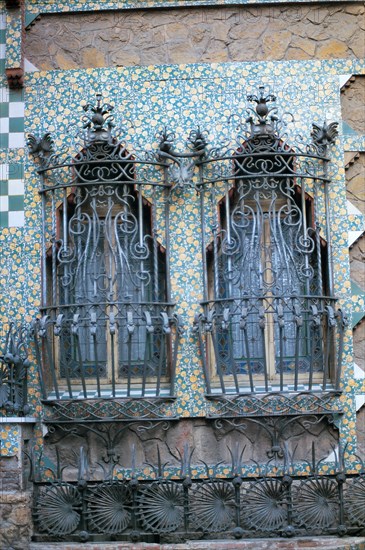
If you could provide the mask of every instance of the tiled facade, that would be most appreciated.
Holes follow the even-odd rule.
[[[308,135],[311,121],[320,121],[324,108],[328,121],[341,119],[338,100],[339,76],[346,74],[355,74],[362,71],[361,62],[334,60],[320,62],[302,62],[219,65],[213,68],[207,65],[180,67],[175,66],[140,68],[56,72],[27,74],[25,90],[8,91],[4,81],[2,106],[3,154],[4,161],[1,165],[1,227],[15,228],[27,224],[21,232],[7,230],[3,235],[13,251],[23,250],[23,241],[31,244],[20,265],[32,265],[35,273],[39,272],[38,242],[40,228],[37,191],[38,181],[32,161],[26,156],[27,189],[24,212],[23,148],[24,143],[23,124],[24,105],[22,101],[25,93],[26,131],[33,133],[52,131],[58,144],[67,139],[67,126],[77,122],[81,102],[92,97],[94,91],[102,88],[105,98],[115,103],[117,116],[121,120],[129,120],[124,132],[127,142],[142,148],[154,146],[157,132],[163,124],[176,128],[177,138],[183,141],[186,137],[186,130],[197,124],[207,129],[212,143],[226,138],[233,126],[221,124],[233,115],[239,118],[245,107],[245,95],[261,82],[268,82],[276,92],[282,111],[289,107],[300,123],[295,129]],[[187,324],[191,324],[200,293],[199,260],[199,240],[188,237],[188,244],[180,235],[184,226],[189,226],[192,235],[199,230],[193,226],[197,212],[192,192],[186,190],[187,196],[179,198],[172,211],[179,212],[179,204],[188,204],[186,211],[187,219],[179,222],[174,242],[176,273],[173,278],[176,282],[186,278],[185,287],[177,290],[176,299],[179,313]],[[182,384],[176,410],[184,415],[202,414],[206,406],[202,397],[203,390],[196,350],[189,336],[180,352]],[[23,311],[28,320],[33,316],[39,299],[40,278],[32,279],[28,290],[27,280],[21,277],[21,301],[15,296],[5,302],[12,304],[3,308],[3,324],[9,323],[8,312]],[[340,221],[335,226],[343,238],[347,215],[338,200],[339,187],[335,187],[331,196],[336,198],[334,214]],[[10,294],[10,286],[16,275],[13,269],[19,259],[9,258],[9,251],[4,251],[5,265],[10,261],[10,271],[3,267],[4,274],[11,274],[11,279],[3,279],[3,295]],[[343,134],[342,145],[347,149],[361,150],[363,137]],[[351,214],[351,231],[362,231],[364,221],[361,214]],[[337,283],[340,295],[349,296],[350,287],[345,283],[347,275],[340,275]],[[299,84],[296,76],[309,71],[313,79],[311,87]],[[350,368],[347,372],[350,383],[347,387],[350,392],[362,393],[361,382],[353,383]],[[184,263],[181,259],[191,258],[195,273],[187,277],[184,271]],[[338,266],[346,259],[346,251],[339,246],[336,255]],[[343,170],[334,177],[343,190]],[[361,310],[361,302],[354,301],[355,312]],[[188,377],[195,382],[187,387],[183,381]],[[337,163],[341,167],[341,148],[338,149]],[[349,422],[353,410],[352,405],[348,408]],[[137,135],[136,128],[141,128]]]
[[[25,147],[25,134],[43,135],[51,132],[57,150],[67,147],[71,155],[77,154],[77,134],[83,114],[82,105],[94,101],[95,92],[101,92],[105,101],[113,104],[116,126],[129,151],[155,151],[158,144],[157,135],[165,126],[175,133],[178,152],[183,152],[189,132],[199,127],[207,132],[209,144],[213,147],[232,139],[247,107],[246,97],[263,82],[277,97],[276,103],[280,113],[290,111],[294,116],[294,123],[288,125],[289,142],[297,143],[299,133],[309,143],[313,123],[341,121],[340,87],[347,76],[365,73],[363,62],[357,59],[271,61],[252,63],[229,63],[109,67],[25,73],[23,89],[9,90],[5,69],[21,65],[22,19],[8,32],[5,27],[15,13],[6,16],[5,3],[0,3],[0,148],[0,343],[5,344],[6,330],[12,322],[29,326],[39,311],[41,292],[41,251],[42,231],[40,185],[36,162]],[[184,329],[177,357],[176,384],[176,400],[166,404],[166,416],[200,420],[216,413],[216,405],[205,398],[205,388],[197,337],[193,327],[194,315],[200,311],[199,303],[202,299],[202,270],[199,197],[193,185],[187,184],[174,189],[171,206],[171,273],[172,295]],[[363,288],[351,286],[348,249],[365,231],[364,215],[346,199],[344,151],[365,152],[365,137],[344,124],[336,141],[330,148],[332,181],[329,193],[333,247],[335,293],[343,310],[358,323],[365,311]],[[334,410],[342,410],[344,415],[335,415],[334,421],[339,431],[340,446],[345,450],[346,470],[355,474],[364,467],[356,454],[356,412],[364,403],[365,383],[364,370],[353,362],[351,321],[345,332],[341,394],[333,403]],[[41,403],[34,344],[29,340],[28,388],[30,412],[24,417],[36,425],[31,441],[36,454],[43,448],[42,421],[44,409]],[[25,2],[26,21],[40,13],[136,8],[136,2],[40,2],[29,0]],[[1,457],[22,456],[23,437],[20,422],[12,412],[1,409]],[[163,1],[157,2],[139,2],[137,7],[207,6],[224,2]],[[335,473],[337,465],[331,456],[321,464],[321,473]],[[308,472],[308,464],[299,460],[292,470],[299,474]],[[151,477],[151,469],[139,465],[136,474],[142,478]],[[118,479],[130,475],[130,467],[118,469]],[[204,477],[204,468],[196,465],[192,475]],[[246,474],[254,473],[257,467],[246,465]],[[253,0],[241,0],[236,4],[259,4]],[[222,465],[221,475],[228,475],[229,470]],[[196,171],[190,183],[196,183]]]
[[[3,10],[0,15],[0,144],[0,227],[20,227],[24,225],[24,182],[23,177],[24,163],[24,93],[23,89],[9,89],[4,70],[13,64],[9,59],[10,51],[7,45],[8,39],[7,31],[8,27],[6,14]],[[9,39],[15,45],[19,43],[18,35]]]

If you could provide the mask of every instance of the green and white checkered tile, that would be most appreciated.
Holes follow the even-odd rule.
[[[18,149],[24,147],[24,103],[23,90],[11,90],[8,88],[7,81],[5,74],[6,54],[6,17],[4,13],[0,13],[0,151],[5,152],[10,149]],[[21,162],[15,163],[5,163],[0,164],[0,229],[6,227],[19,227],[24,225],[24,192],[23,165]]]
[[[0,227],[19,227],[24,225],[24,194],[23,163],[17,163],[9,164],[5,163],[0,165]]]
[[[4,13],[0,13],[0,73],[1,77],[0,88],[0,149],[17,148],[24,147],[24,111],[23,90],[9,90],[5,77],[6,45],[6,17]]]
[[[23,90],[10,90],[4,86],[0,88],[0,149],[11,149],[24,147],[24,111]]]

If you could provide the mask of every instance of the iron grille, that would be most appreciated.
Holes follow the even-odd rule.
[[[81,541],[115,540],[180,542],[191,539],[228,538],[293,537],[327,535],[363,535],[365,527],[364,499],[365,495],[365,480],[363,470],[357,474],[347,473],[343,463],[336,460],[331,473],[320,472],[320,461],[316,462],[314,445],[312,449],[314,459],[305,473],[296,474],[288,464],[274,473],[270,472],[270,462],[262,469],[249,474],[243,472],[242,453],[238,447],[231,450],[232,464],[225,465],[226,476],[218,473],[221,464],[206,465],[199,477],[191,475],[190,459],[193,451],[186,446],[182,455],[181,467],[173,478],[167,478],[162,463],[154,465],[154,479],[145,480],[138,478],[133,471],[122,480],[113,474],[98,482],[87,478],[88,466],[85,452],[80,448],[80,460],[83,464],[77,481],[66,481],[54,471],[55,478],[48,482],[34,479],[34,497],[33,514],[36,532],[34,539],[38,541],[68,540]]]
[[[27,373],[30,363],[28,358],[27,341],[27,328],[23,325],[18,326],[11,324],[7,331],[4,348],[0,354],[0,408],[11,414],[16,414],[20,416],[28,414],[30,409],[28,403],[27,380]]]
[[[42,318],[35,323],[34,332],[43,398],[47,400],[128,397],[174,396],[174,377],[179,330],[171,299],[169,265],[169,186],[164,175],[167,168],[154,154],[130,152],[122,142],[113,135],[112,106],[103,103],[99,94],[96,106],[85,105],[84,130],[71,150],[56,152],[49,133],[40,139],[29,136],[30,151],[39,157],[40,165],[43,231],[42,284]]]
[[[198,188],[200,192],[204,285],[203,314],[196,319],[208,394],[233,394],[276,391],[326,391],[339,389],[345,315],[337,306],[333,291],[332,259],[328,189],[329,184],[327,147],[336,135],[336,123],[324,128],[314,127],[312,143],[293,146],[284,130],[283,122],[276,115],[277,108],[269,108],[268,103],[275,100],[274,96],[266,96],[262,86],[259,96],[250,96],[248,100],[257,103],[247,121],[250,125],[248,133],[238,135],[236,141],[228,147],[212,149],[199,158],[200,176]]]

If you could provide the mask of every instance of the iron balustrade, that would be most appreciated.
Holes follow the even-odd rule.
[[[109,480],[99,484],[90,482],[80,485],[76,483],[58,482],[35,485],[35,497],[34,516],[36,532],[33,538],[38,541],[57,541],[61,536],[63,541],[98,541],[101,535],[104,540],[149,541],[180,541],[198,537],[205,540],[221,536],[235,538],[285,537],[363,535],[365,526],[363,506],[359,506],[359,502],[364,503],[365,475],[340,475],[278,476],[220,478],[171,480],[161,479],[146,482],[134,480],[128,481]]]
[[[254,472],[244,473],[239,448],[231,450],[232,464],[224,464],[227,474],[218,473],[223,464],[205,464],[198,476],[192,476],[191,464],[183,464],[171,479],[160,462],[153,467],[152,479],[143,479],[134,471],[124,475],[124,479],[118,479],[114,466],[110,474],[100,481],[88,478],[88,465],[85,451],[79,450],[83,467],[77,481],[64,481],[62,473],[69,464],[53,474],[53,480],[40,480],[35,467],[31,474],[34,485],[33,513],[35,529],[34,540],[45,542],[57,540],[83,541],[116,540],[175,542],[199,538],[205,540],[219,537],[240,538],[362,535],[365,528],[365,479],[363,469],[355,474],[346,470],[342,462],[331,464],[332,474],[319,471],[322,460],[316,461],[314,445],[311,450],[315,461],[306,463],[307,470],[296,474],[288,463],[274,473],[270,472],[270,462],[261,468],[254,462]],[[187,447],[191,459],[192,451]]]
[[[42,399],[76,399],[85,398],[174,396],[174,371],[179,335],[178,319],[167,312],[172,307],[167,304],[137,304],[109,303],[90,306],[71,306],[54,310],[46,310],[46,314],[36,323],[34,332],[36,353],[40,366]]]

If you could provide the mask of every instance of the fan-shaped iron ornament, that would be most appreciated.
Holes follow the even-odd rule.
[[[234,491],[233,487],[222,481],[210,482],[198,486],[192,498],[192,521],[206,532],[217,532],[228,529],[231,525],[234,518]]]
[[[296,496],[294,500],[294,516],[299,525],[309,528],[317,527],[323,529],[327,528],[335,524],[338,517],[339,504],[338,503],[338,486],[335,481],[327,478],[305,480],[299,485]]]
[[[156,533],[160,532],[171,532],[175,531],[182,526],[183,520],[183,494],[181,486],[172,482],[157,482],[143,490],[138,496],[138,517],[145,530]]]
[[[345,502],[345,509],[350,520],[356,523],[360,526],[365,526],[365,477],[361,477],[357,479],[353,479],[346,485]]]
[[[79,524],[81,508],[81,495],[75,486],[67,483],[59,483],[54,485],[43,487],[37,501],[35,512],[35,517],[41,531],[58,535],[66,535],[75,531]]]
[[[241,502],[244,503],[241,514],[244,525],[250,528],[267,531],[272,531],[280,529],[285,524],[287,515],[286,504],[286,492],[279,479],[263,479],[251,484],[244,495],[241,496]]]
[[[98,532],[103,533],[115,534],[123,532],[128,526],[131,518],[130,507],[130,491],[124,484],[116,482],[114,483],[105,483],[90,491],[87,498],[87,516],[90,526]]]

